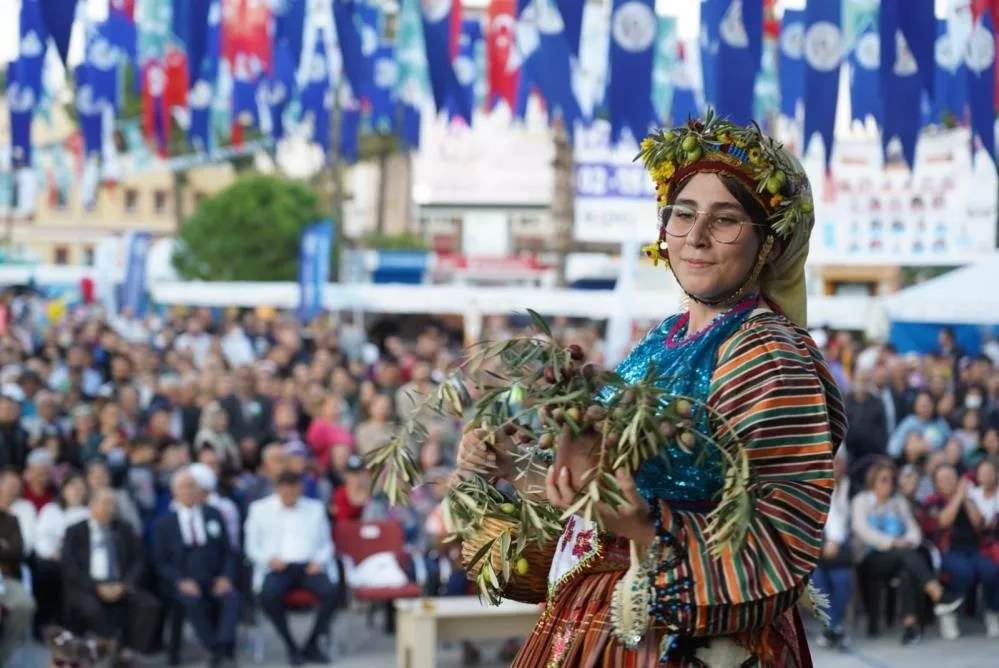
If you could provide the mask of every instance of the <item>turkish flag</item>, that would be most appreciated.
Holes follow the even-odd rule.
[[[501,99],[506,102],[511,111],[515,109],[519,74],[518,70],[509,68],[510,57],[513,51],[516,19],[516,0],[491,0],[487,16],[486,46],[488,87],[488,108],[492,109]]]
[[[452,0],[452,6],[450,20],[450,58],[452,62],[457,58],[459,52],[462,29],[462,7],[461,0]]]
[[[165,61],[166,87],[164,92],[165,102],[168,108],[187,107],[187,95],[190,87],[186,54],[179,49],[168,47],[166,52]]]
[[[221,48],[223,57],[232,69],[237,52],[242,52],[256,57],[262,70],[269,74],[271,69],[272,59],[271,11],[269,3],[252,0],[222,0]]]

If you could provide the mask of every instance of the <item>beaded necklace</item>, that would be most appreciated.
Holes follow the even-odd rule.
[[[720,347],[746,321],[760,301],[760,296],[755,294],[741,300],[730,309],[716,316],[706,328],[688,337],[686,333],[689,322],[689,312],[666,319],[643,339],[617,368],[617,373],[627,382],[635,382],[644,377],[650,363],[655,364],[661,379],[658,384],[671,395],[689,397],[698,402],[706,402]],[[704,454],[697,445],[688,453],[673,442],[665,446],[660,457],[647,460],[636,474],[637,489],[648,500],[659,499],[689,501],[710,501],[723,486],[718,453],[713,448]],[[695,410],[692,420],[697,431],[710,435],[712,429],[705,410]]]

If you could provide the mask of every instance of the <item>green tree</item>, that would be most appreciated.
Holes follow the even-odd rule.
[[[315,193],[302,183],[275,176],[248,173],[226,190],[204,200],[193,215],[184,222],[177,237],[178,247],[173,259],[174,266],[183,278],[194,280],[223,281],[281,281],[296,280],[300,237],[306,227],[325,215]]]

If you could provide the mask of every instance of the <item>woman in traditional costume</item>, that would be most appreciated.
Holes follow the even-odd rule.
[[[694,433],[735,436],[748,464],[748,500],[738,518],[744,527],[744,540],[714,549],[708,518],[725,490],[727,475],[717,448],[663,436],[662,455],[643,462],[634,477],[619,471],[618,480],[628,504],[615,510],[601,509],[602,527],[571,516],[560,539],[546,550],[544,563],[529,563],[529,568],[548,572],[545,613],[513,664],[516,668],[697,666],[711,668],[762,666],[801,668],[812,665],[796,606],[809,590],[809,578],[821,553],[823,529],[833,488],[832,456],[846,429],[841,393],[805,326],[804,267],[814,218],[809,184],[798,160],[754,126],[744,128],[710,115],[705,120],[653,134],[642,143],[641,157],[656,183],[660,206],[659,239],[645,251],[657,262],[666,262],[690,302],[685,313],[667,318],[633,349],[617,371],[627,382],[638,382],[654,362],[668,395],[692,398]],[[543,488],[547,502],[562,509],[573,504],[585,473],[592,465],[590,443],[571,443],[572,454],[545,463],[546,476],[531,474],[503,444],[484,446],[474,431],[462,442],[459,467],[507,479],[524,493]],[[535,465],[549,454],[538,450]]]

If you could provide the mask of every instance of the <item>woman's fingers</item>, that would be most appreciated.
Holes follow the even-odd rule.
[[[557,475],[556,482],[557,489],[567,505],[572,502],[576,495],[576,490],[573,488],[568,467],[562,467]]]
[[[635,483],[634,478],[626,469],[620,468],[615,473],[615,478],[624,498],[632,505],[637,505],[642,501],[637,491],[637,487]]]
[[[556,478],[555,467],[549,467],[545,477],[545,488],[546,496],[551,504],[556,507],[561,508],[565,507],[556,483]]]

